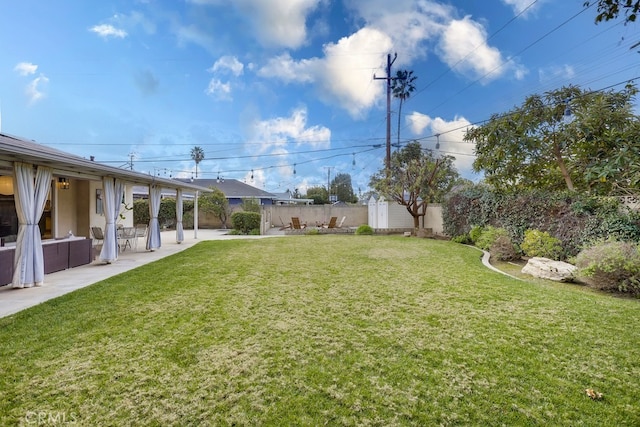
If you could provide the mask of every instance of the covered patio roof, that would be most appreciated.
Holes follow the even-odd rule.
[[[13,162],[17,161],[53,168],[53,175],[62,175],[75,178],[98,181],[105,177],[117,178],[129,183],[140,185],[158,185],[164,189],[181,189],[188,192],[211,192],[209,188],[183,181],[167,179],[107,165],[62,151],[18,137],[0,133],[0,172],[4,172],[9,176],[13,171]]]

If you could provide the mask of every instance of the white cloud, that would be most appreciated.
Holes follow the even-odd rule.
[[[186,26],[182,25],[177,25],[176,29],[174,30],[179,46],[184,46],[190,43],[198,45],[209,51],[214,50],[215,42],[213,38],[206,32],[198,28],[194,25],[190,25]]]
[[[225,71],[230,71],[233,75],[238,76],[242,75],[244,66],[235,56],[221,56],[208,71],[212,72]]]
[[[277,78],[285,82],[311,83],[315,81],[317,77],[321,75],[322,60],[318,58],[304,59],[299,61],[295,61],[288,52],[272,58],[267,61],[266,65],[257,70],[257,74],[263,77],[267,77]]]
[[[338,43],[325,46],[325,58],[321,84],[323,94],[328,94],[347,110],[352,117],[361,117],[366,111],[379,100],[384,87],[382,82],[373,80],[374,71],[380,67],[383,59],[392,47],[391,39],[381,31],[365,27],[349,37],[342,38]]]
[[[136,11],[134,11],[129,14],[118,14],[114,15],[112,21],[118,24],[119,26],[133,30],[137,27],[141,27],[147,34],[156,34],[156,24],[141,13]]]
[[[119,38],[124,38],[128,35],[126,31],[115,27],[109,24],[99,24],[101,25],[96,25],[90,28],[89,30],[106,39],[110,37]]]
[[[252,144],[251,151],[259,153],[272,152],[287,153],[287,146],[294,142],[297,146],[304,145],[321,148],[330,146],[331,132],[327,127],[317,125],[313,126],[307,126],[307,111],[305,107],[299,107],[293,111],[289,117],[282,117],[266,120],[257,120],[252,123],[249,131],[251,135],[250,140],[251,144],[260,143],[260,148],[256,149]]]
[[[328,103],[337,104],[355,118],[362,117],[380,98],[384,85],[371,79],[375,72],[384,77],[384,59],[387,53],[395,51],[399,52],[395,67],[409,66],[414,60],[424,58],[430,45],[436,44],[438,48],[435,53],[457,73],[473,79],[480,79],[485,83],[509,73],[521,80],[526,73],[526,69],[510,59],[504,57],[500,50],[487,44],[487,33],[484,26],[468,17],[456,19],[456,11],[453,7],[426,0],[398,0],[391,2],[384,0],[371,0],[366,2],[347,0],[345,5],[354,11],[355,17],[363,22],[363,27],[356,32],[333,43],[324,45],[324,56],[311,58],[295,59],[287,52],[271,59],[257,71],[259,76],[279,79],[287,83],[311,83],[317,85],[319,97]]]
[[[47,85],[49,81],[48,77],[41,73],[40,75],[32,80],[27,85],[25,89],[29,104],[33,104],[45,97],[43,86]],[[38,65],[27,62],[20,62],[13,68],[20,76],[29,76],[35,74],[38,68]]]
[[[243,72],[243,64],[238,61],[236,57],[232,56],[223,56],[216,61],[213,66],[206,70],[213,73],[220,73],[231,72],[235,77],[240,76]],[[230,82],[223,83],[219,78],[212,78],[209,83],[205,93],[219,100],[232,100],[231,91],[232,93],[232,87]]]
[[[305,44],[307,40],[306,18],[323,0],[234,0],[231,4],[244,16],[251,22],[251,29],[260,43],[267,46],[291,48],[297,48]],[[228,7],[228,2],[219,0],[186,0],[190,3],[203,6]]]
[[[383,0],[372,0],[365,2],[354,0],[348,0],[347,4],[364,20],[367,26],[379,29],[390,37],[393,43],[393,49],[399,53],[397,65],[402,66],[410,63],[415,59],[425,57],[431,43],[436,42],[438,46],[437,55],[456,72],[472,78],[487,76],[487,80],[499,77],[510,70],[520,80],[526,71],[520,66],[505,58],[498,49],[487,44],[487,34],[483,25],[469,17],[458,19],[456,9],[451,6],[427,0],[397,0],[390,2]]]
[[[249,18],[253,23],[259,40],[262,44],[291,48],[301,47],[306,41],[307,34],[306,25],[306,16],[315,9],[321,0],[237,0],[236,4]]]
[[[37,71],[38,65],[33,64],[28,62],[22,62],[17,64],[14,68],[14,69],[19,75],[24,76],[31,75],[35,73]]]
[[[219,100],[232,100],[231,91],[231,86],[229,82],[225,83],[222,82],[218,79],[213,78],[210,81],[205,93]]]
[[[414,135],[422,135],[425,129],[431,124],[432,120],[430,116],[416,112],[414,112],[408,115],[407,115],[405,119]]]
[[[373,0],[365,2],[357,0],[348,0],[347,4],[355,13],[358,17],[362,18],[367,26],[378,30],[386,34],[392,41],[393,49],[399,53],[397,65],[409,64],[413,59],[425,57],[427,51],[426,42],[438,36],[446,22],[450,19],[454,12],[451,6],[436,3],[430,1],[398,0],[391,2],[384,0]]]
[[[502,2],[508,6],[512,7],[515,16],[521,13],[523,17],[526,17],[540,7],[540,6],[543,1],[523,0],[502,0]]]
[[[448,154],[456,158],[455,165],[458,171],[461,175],[470,176],[474,159],[474,144],[462,141],[467,130],[473,126],[466,118],[457,116],[453,120],[449,121],[440,117],[433,118],[427,115],[417,112],[413,112],[407,116],[406,121],[414,135],[419,136],[428,136],[423,144],[430,148],[434,149],[438,141],[440,145],[439,151],[445,154]]]
[[[452,69],[471,78],[479,78],[486,82],[498,78],[514,67],[509,61],[505,60],[498,49],[487,45],[487,34],[483,26],[466,16],[461,20],[452,20],[445,29],[440,40],[441,57]]]
[[[573,67],[569,65],[565,64],[565,65],[556,66],[552,66],[544,68],[539,69],[538,73],[540,82],[547,83],[554,80],[566,81],[575,77],[575,71]]]
[[[46,86],[50,80],[44,75],[42,74],[38,77],[37,77],[28,84],[26,88],[26,94],[29,100],[29,103],[32,104],[40,100],[45,96],[42,86]]]
[[[266,65],[259,70],[258,74],[264,77],[277,78],[286,82],[311,83],[317,83],[319,87],[319,96],[325,101],[331,103],[337,103],[355,118],[362,117],[368,108],[375,104],[383,90],[383,85],[373,80],[374,71],[379,69],[386,54],[392,47],[391,39],[381,31],[370,28],[363,28],[351,36],[342,38],[338,42],[325,45],[323,58],[313,58],[296,61],[287,53],[271,59]]]

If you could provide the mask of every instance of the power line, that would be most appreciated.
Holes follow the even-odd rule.
[[[540,0],[535,0],[532,2],[521,11],[488,37],[483,43],[478,45],[474,48],[461,59],[456,62],[456,63],[449,67],[423,88],[416,92],[414,96],[424,91],[433,85],[439,80],[450,72],[460,64],[466,60],[470,55],[476,51],[481,47],[485,45],[499,33],[525,13],[528,10],[536,4]]]
[[[353,145],[349,146],[323,149],[281,153],[254,154],[250,155],[240,155],[217,157],[206,157],[204,161],[240,159],[254,159],[266,157],[280,157],[325,152],[343,150],[349,150],[351,151],[355,148],[362,148],[375,146],[375,148],[380,148],[382,144],[368,144],[366,145]],[[171,157],[173,158],[158,157],[156,158],[147,158],[143,160],[138,160],[138,163],[150,163],[162,161],[191,161],[191,158],[179,158]],[[122,160],[103,160],[102,163],[120,163]],[[349,152],[341,155],[350,155],[353,153]]]
[[[592,4],[584,8],[541,36],[527,45],[506,61],[495,67],[480,77],[473,81],[445,100],[433,108],[429,113],[430,115],[436,109],[447,103],[472,86],[476,84],[506,65],[511,62],[513,57],[520,55],[559,29],[573,20],[593,6],[595,3]]]
[[[446,131],[441,131],[436,134],[431,135],[418,138],[414,138],[410,140],[407,140],[403,143],[406,144],[412,141],[418,141],[430,138],[457,131],[474,126],[486,123],[494,118],[489,118],[470,123],[456,128],[450,129]],[[623,84],[627,84],[631,83],[635,80],[640,78],[640,76],[635,76],[633,78],[618,82],[596,90],[592,90],[578,96],[576,98],[587,96],[591,94],[604,91]],[[517,109],[514,111],[500,115],[498,115],[498,118],[504,118],[518,113],[521,111]]]

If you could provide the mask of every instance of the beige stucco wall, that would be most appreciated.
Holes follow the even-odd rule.
[[[278,227],[291,223],[291,217],[297,217],[311,226],[322,223],[327,223],[333,215],[337,217],[339,222],[344,215],[346,217],[343,227],[357,227],[363,224],[368,224],[375,228],[413,228],[413,218],[407,211],[405,207],[394,203],[389,204],[344,206],[322,205],[305,206],[301,205],[288,206],[284,205],[263,206],[262,215],[263,228]],[[427,208],[423,227],[432,229],[435,234],[443,234],[442,206],[438,204],[431,204]],[[371,218],[379,220],[377,224],[370,223]],[[380,216],[385,216],[384,220],[380,222]]]
[[[79,188],[76,180],[70,180],[69,189],[65,190],[59,189],[54,183],[54,192],[55,196],[54,209],[54,223],[52,232],[54,237],[64,237],[70,230],[75,235],[83,236],[76,227],[76,216],[77,218],[76,202],[78,198]]]
[[[78,233],[83,233],[77,235],[90,236],[90,228],[96,226],[105,229],[106,221],[104,214],[100,214],[96,212],[97,198],[97,189],[102,190],[102,181],[84,181],[84,185],[78,185],[82,188],[77,197],[84,200],[77,205],[77,210],[84,213],[78,216]],[[133,210],[124,210],[124,204],[121,208],[121,212],[125,218],[124,220],[118,218],[116,222],[126,227],[130,227],[134,226],[133,221]],[[124,194],[126,206],[133,207],[133,185],[126,185]]]
[[[367,205],[361,205],[337,206],[331,205],[276,205],[272,206],[262,206],[262,220],[265,225],[269,227],[279,227],[290,224],[292,217],[298,217],[302,222],[312,226],[318,224],[326,224],[330,221],[331,217],[337,217],[339,223],[343,217],[346,217],[342,227],[356,227],[367,223]]]

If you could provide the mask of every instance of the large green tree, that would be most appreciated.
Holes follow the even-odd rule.
[[[386,198],[406,207],[407,211],[413,216],[415,228],[420,228],[420,218],[425,216],[429,203],[440,202],[460,177],[453,164],[454,158],[450,156],[438,156],[430,150],[424,150],[418,142],[414,141],[392,154],[390,172],[388,176],[385,169],[379,170],[371,179],[370,186]]]
[[[620,91],[586,91],[574,86],[568,86],[539,95],[530,95],[523,104],[504,114],[495,114],[484,124],[469,130],[464,140],[476,142],[476,157],[473,167],[476,172],[484,171],[486,182],[502,190],[539,189],[609,192],[614,187],[628,187],[633,184],[627,168],[634,168],[640,157],[625,157],[638,151],[635,143],[638,139],[638,117],[633,114],[632,103],[636,90],[632,85]]]
[[[327,189],[322,186],[316,186],[314,187],[308,187],[305,199],[306,198],[314,200],[314,204],[319,205],[325,204],[329,202],[329,198],[328,196]]]
[[[357,203],[357,197],[354,193],[352,182],[350,174],[346,173],[338,173],[334,178],[331,183],[331,194],[337,196],[337,200],[349,203]]]
[[[212,192],[201,194],[198,199],[198,205],[200,210],[206,213],[210,213],[220,220],[223,228],[227,229],[227,222],[231,214],[231,210],[225,194],[219,189],[211,186]]]

